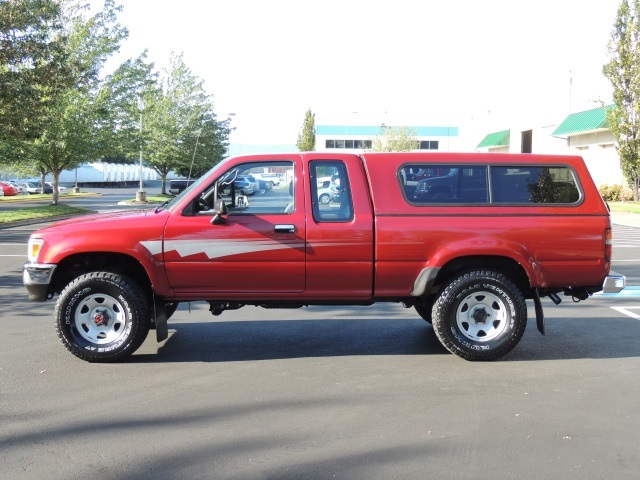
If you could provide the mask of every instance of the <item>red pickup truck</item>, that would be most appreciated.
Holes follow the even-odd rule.
[[[581,157],[460,153],[372,153],[358,154],[297,153],[235,157],[225,160],[176,197],[154,209],[95,215],[60,222],[31,234],[22,278],[31,300],[42,301],[58,295],[55,311],[58,336],[70,352],[87,361],[104,362],[121,360],[135,351],[153,328],[159,341],[167,339],[167,321],[181,301],[207,301],[214,315],[249,304],[270,308],[292,308],[310,305],[370,305],[376,302],[398,302],[413,309],[432,326],[441,343],[450,351],[468,360],[493,360],[512,350],[522,337],[527,321],[527,299],[532,299],[538,328],[544,334],[543,296],[558,304],[561,293],[582,301],[596,291],[617,292],[624,288],[625,278],[611,271],[611,225],[608,211]],[[275,172],[288,180],[276,187],[247,197],[238,178]],[[330,177],[335,194],[330,203],[318,201],[326,179]]]

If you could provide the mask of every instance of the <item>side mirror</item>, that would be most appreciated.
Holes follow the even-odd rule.
[[[214,215],[211,221],[211,225],[220,225],[226,223],[226,219],[225,216],[227,215],[228,211],[224,200],[219,199],[215,201],[214,208]]]

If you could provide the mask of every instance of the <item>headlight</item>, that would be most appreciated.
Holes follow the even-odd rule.
[[[30,238],[28,242],[28,261],[31,263],[36,263],[40,252],[43,245],[44,241],[43,239],[38,239]]]

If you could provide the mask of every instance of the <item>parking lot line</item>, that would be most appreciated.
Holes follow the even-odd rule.
[[[637,314],[629,310],[636,310],[640,311],[640,306],[628,306],[626,307],[610,307],[613,309],[628,316],[637,320],[640,320],[640,314]]]

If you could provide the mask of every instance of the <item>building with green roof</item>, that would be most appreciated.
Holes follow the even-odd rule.
[[[624,179],[620,166],[619,156],[615,147],[616,143],[614,135],[609,130],[605,111],[615,106],[609,105],[569,114],[561,123],[538,128],[526,129],[512,128],[486,134],[476,146],[476,151],[497,152],[553,154],[582,156],[586,163],[596,184],[625,184]]]
[[[616,149],[616,142],[615,137],[608,127],[606,110],[614,108],[614,104],[570,114],[562,121],[552,133],[554,137],[565,139],[569,154],[579,155],[583,157],[596,184],[625,184],[624,177],[621,170],[619,156]]]
[[[485,136],[481,142],[477,145],[476,149],[485,148],[490,152],[508,152],[510,145],[510,137],[511,129],[491,133]]]
[[[596,133],[600,133],[609,132],[605,109],[606,110],[613,108],[613,105],[609,105],[603,108],[601,107],[585,111],[570,114],[555,130],[552,134],[553,136],[571,138]]]

